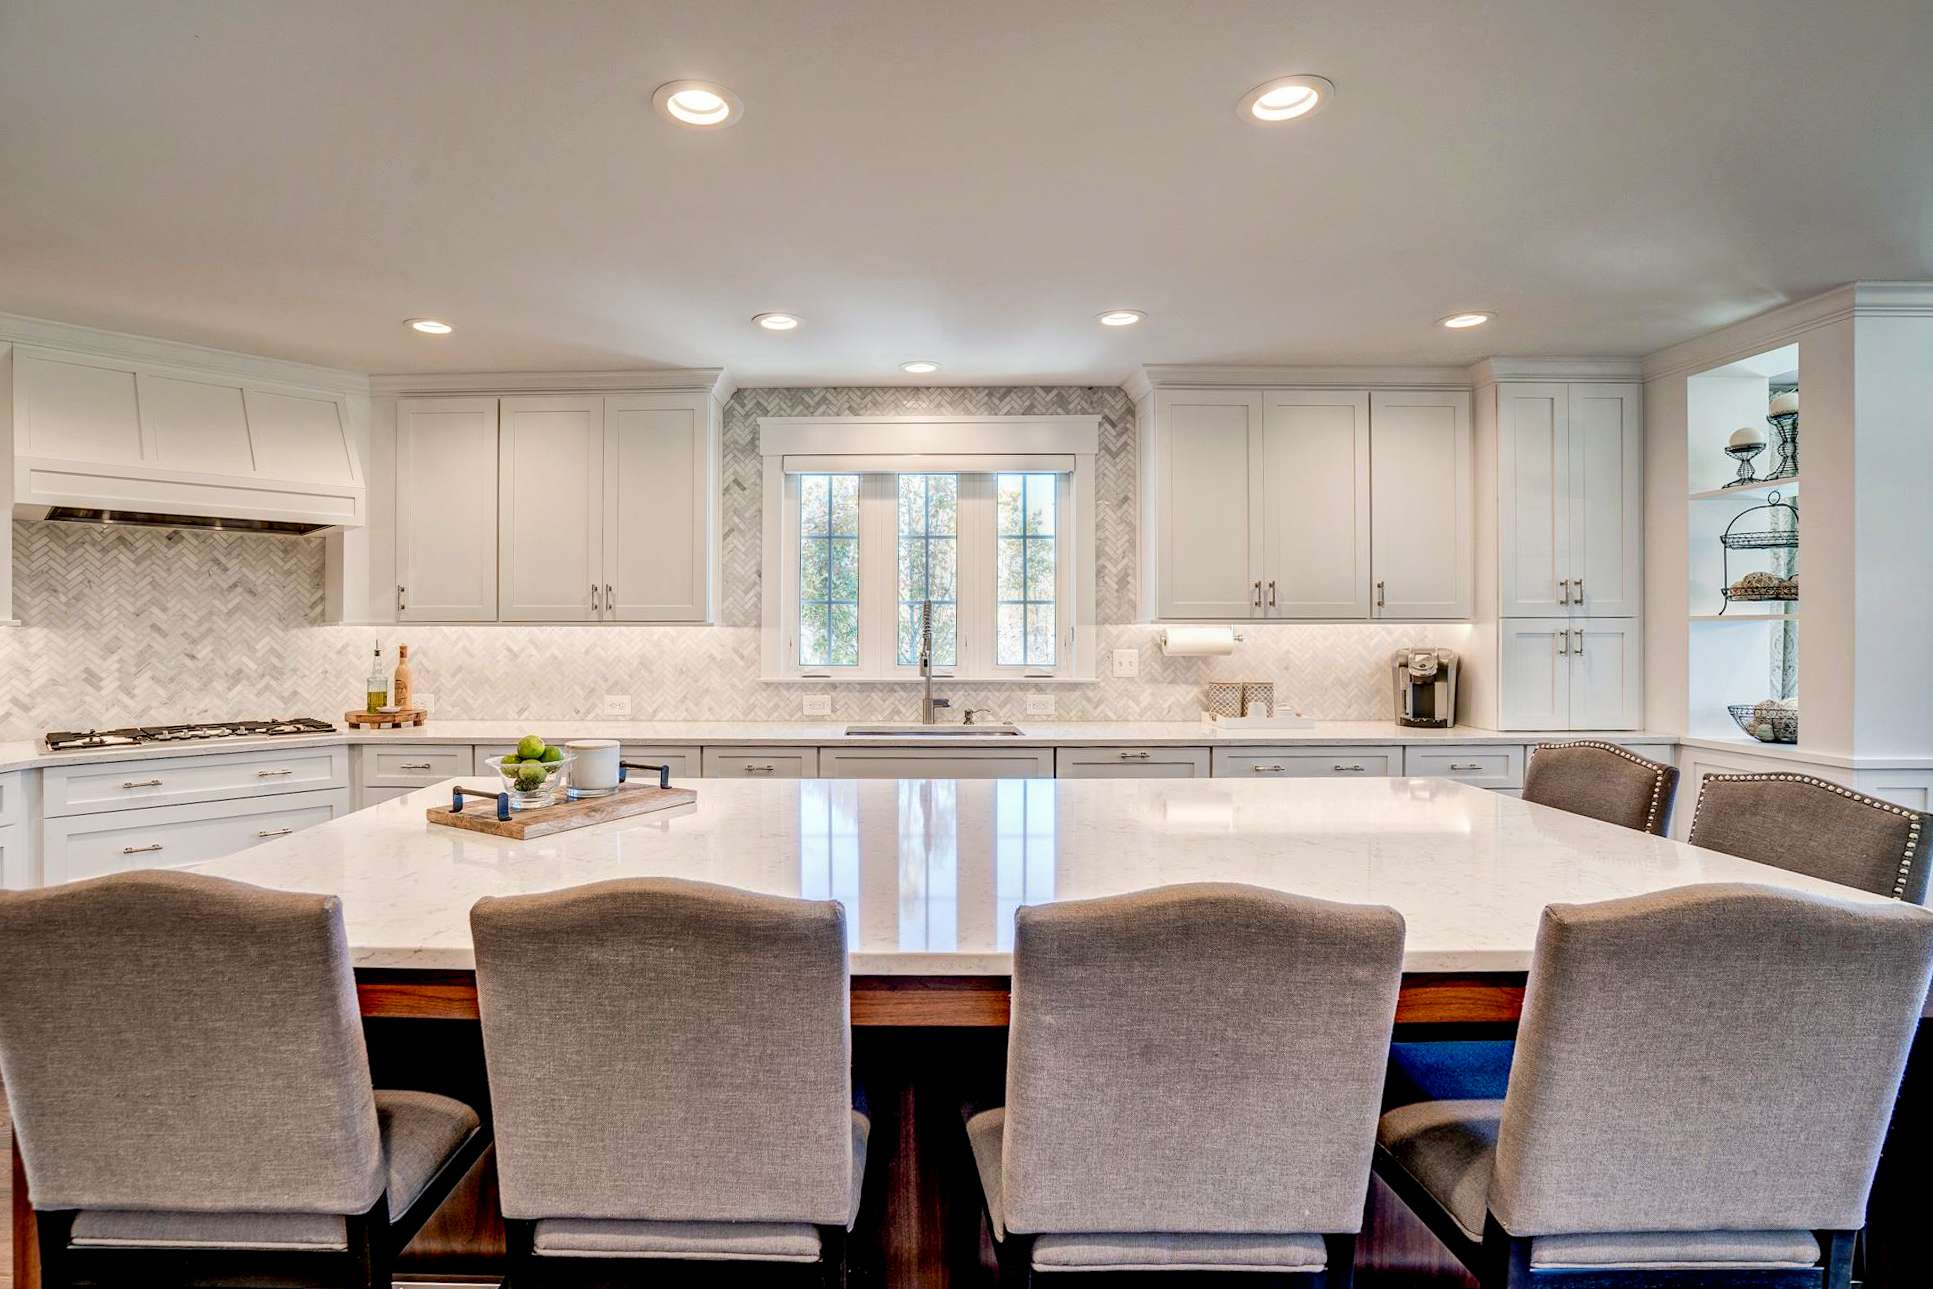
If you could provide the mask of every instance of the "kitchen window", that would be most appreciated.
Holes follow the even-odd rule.
[[[763,674],[769,679],[883,681],[917,678],[923,608],[931,604],[933,668],[938,679],[1035,680],[1092,679],[1093,451],[1008,450],[1095,446],[1095,418],[1026,420],[1026,431],[1010,431],[1008,418],[982,418],[950,439],[955,422],[837,422],[837,428],[800,417],[761,420],[761,449],[766,469],[765,567],[780,571],[764,585]],[[898,444],[950,450],[879,451]],[[920,429],[883,435],[886,424]]]

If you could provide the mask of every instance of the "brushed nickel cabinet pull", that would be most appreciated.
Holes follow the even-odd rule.
[[[1277,603],[1277,585],[1276,580],[1272,579],[1268,581],[1267,603],[1269,607],[1275,607]]]
[[[1573,652],[1581,657],[1584,653],[1584,631],[1578,628],[1574,633],[1576,638],[1575,645]]]
[[[1581,578],[1573,579],[1574,585],[1575,602],[1580,605],[1584,604],[1585,600],[1584,580]]]
[[[1386,607],[1386,582],[1380,579],[1375,581],[1375,606],[1380,607]]]
[[[597,584],[591,584],[590,590],[591,602],[591,609],[594,613],[600,610],[599,588]]]
[[[292,775],[293,771],[289,768],[283,768],[281,769],[261,770],[257,772],[257,778],[269,778],[287,776]]]
[[[1141,751],[1123,751],[1118,754],[1118,758],[1122,760],[1146,760],[1151,759],[1151,752],[1143,750]]]
[[[1338,763],[1333,766],[1333,772],[1365,772],[1365,766],[1359,763],[1354,763],[1348,764]]]
[[[1560,603],[1566,605],[1571,603],[1570,579],[1559,579],[1558,584],[1560,591]]]
[[[427,771],[433,769],[433,763],[423,762],[425,763],[402,763],[399,768],[405,770],[420,770]]]
[[[1258,764],[1251,767],[1252,772],[1259,773],[1279,773],[1285,771],[1285,766],[1278,764]]]
[[[615,610],[615,603],[612,584],[606,583],[604,590],[604,611],[612,614]]]
[[[161,786],[163,781],[158,778],[141,781],[123,781],[121,785],[122,789],[133,789],[147,787]]]
[[[1263,582],[1258,579],[1253,582],[1252,606],[1257,607],[1261,607],[1263,603]]]
[[[1474,763],[1452,763],[1449,768],[1453,771],[1477,771],[1483,768],[1482,764]]]
[[[1567,630],[1554,633],[1557,646],[1557,653],[1561,656],[1567,656],[1569,652],[1569,634]]]
[[[407,610],[407,605],[406,586],[399,584],[397,587],[397,602],[396,607],[399,612]]]
[[[776,767],[771,764],[748,764],[743,767],[746,774],[767,774],[774,773]]]
[[[162,851],[163,847],[162,843],[153,843],[143,846],[122,848],[122,854],[129,855]]]
[[[284,827],[279,829],[263,830],[258,830],[256,836],[261,839],[266,839],[290,834],[295,830],[291,827]]]

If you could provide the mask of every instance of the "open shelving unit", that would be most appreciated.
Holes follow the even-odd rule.
[[[1689,732],[1700,737],[1758,744],[1732,718],[1727,708],[1774,700],[1798,703],[1798,599],[1741,599],[1731,594],[1752,573],[1755,581],[1799,579],[1799,475],[1735,483],[1737,461],[1724,450],[1738,428],[1761,429],[1768,447],[1752,463],[1758,475],[1769,473],[1779,460],[1776,429],[1767,420],[1772,393],[1800,387],[1798,345],[1788,345],[1690,376],[1687,380],[1687,602],[1689,621]]]

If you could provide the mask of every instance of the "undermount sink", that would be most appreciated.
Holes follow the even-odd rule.
[[[844,732],[850,736],[968,737],[987,736],[1016,736],[1021,733],[1020,729],[1011,725],[931,725],[909,723],[905,724],[883,724],[849,725]]]

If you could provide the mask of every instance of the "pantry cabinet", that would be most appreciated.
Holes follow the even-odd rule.
[[[1639,613],[1643,517],[1640,388],[1634,383],[1511,383],[1496,385],[1499,613],[1504,617],[1543,616],[1631,617]]]
[[[1510,730],[1608,730],[1637,728],[1642,718],[1642,651],[1638,623],[1629,619],[1552,619],[1509,619],[1499,622],[1499,699],[1498,728]]]
[[[1144,614],[1156,620],[1328,620],[1468,618],[1472,601],[1472,450],[1469,397],[1462,391],[1157,388],[1140,403],[1148,423],[1141,427],[1144,546]]]
[[[498,615],[498,408],[496,398],[401,399],[396,412],[396,611],[401,622],[494,621]]]

